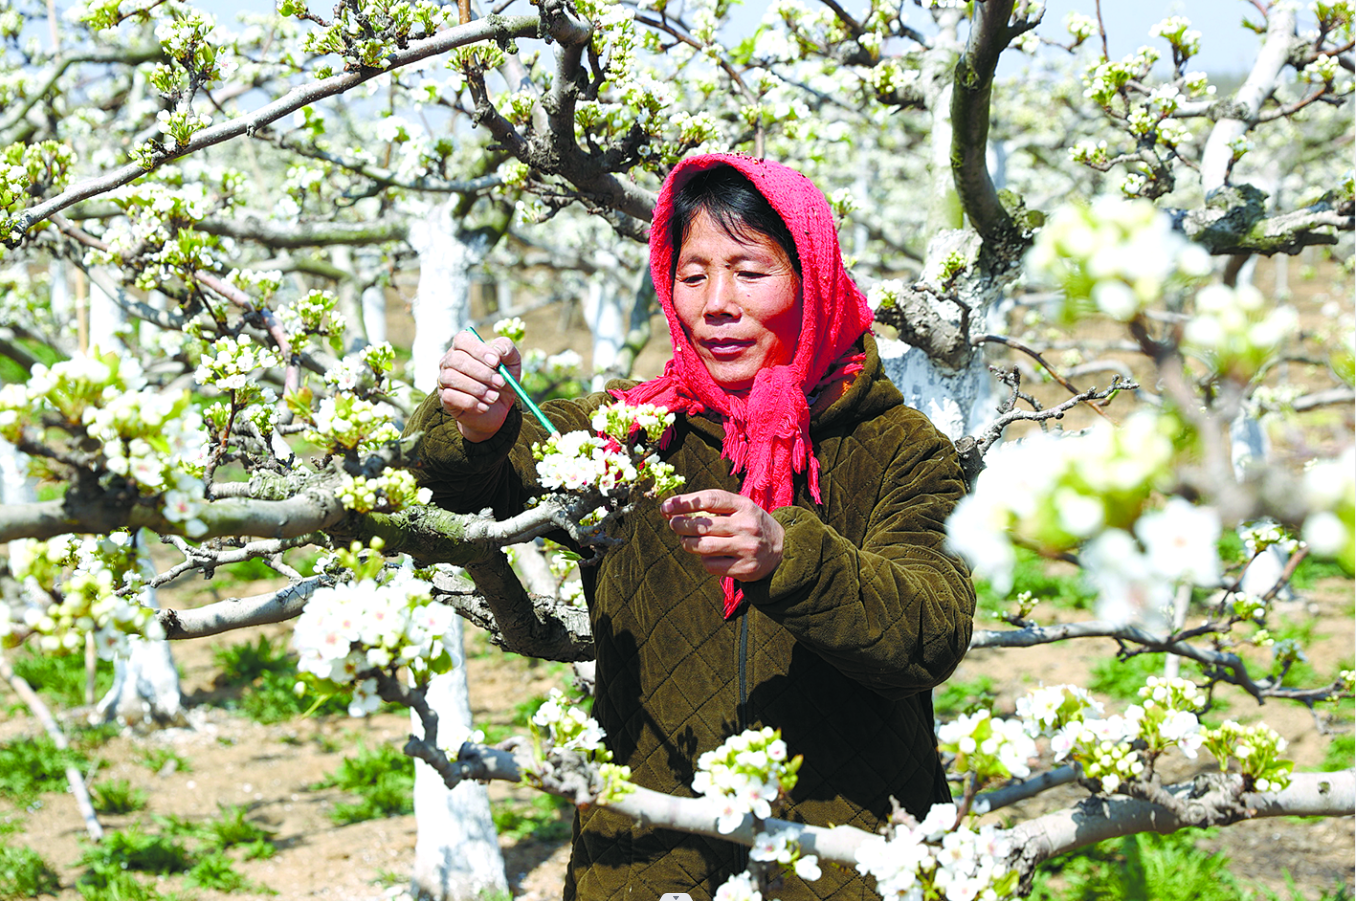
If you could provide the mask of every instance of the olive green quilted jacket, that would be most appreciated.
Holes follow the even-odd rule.
[[[720,581],[682,549],[655,506],[634,511],[619,529],[624,542],[584,575],[597,654],[595,715],[618,762],[631,768],[635,783],[657,790],[689,797],[696,758],[740,730],[767,725],[780,729],[791,753],[805,757],[784,818],[820,825],[847,824],[874,831],[889,811],[892,795],[920,819],[933,802],[950,799],[935,747],[930,689],[944,681],[961,661],[970,639],[975,596],[966,568],[942,550],[945,520],[964,490],[954,448],[884,377],[873,340],[868,334],[866,367],[842,397],[812,419],[812,438],[821,466],[822,504],[815,504],[799,477],[796,504],[773,512],[786,531],[784,559],[770,578],[743,585],[748,603],[731,621],[722,619]],[[606,810],[591,808],[577,817],[565,897],[594,901],[627,898],[655,901],[665,892],[684,892],[701,901],[747,863],[747,849],[722,841],[640,826]],[[492,507],[500,517],[516,512],[535,490],[531,443],[545,438],[537,423],[514,410],[497,436],[480,444],[464,443],[432,394],[413,417],[406,432],[423,431],[421,477],[440,506],[463,512]],[[687,480],[684,490],[740,487],[721,457],[721,423],[697,417],[679,420],[664,456]],[[791,874],[771,896],[783,899],[866,899],[879,897],[854,870],[825,865],[822,878],[808,884]],[[548,403],[544,409],[561,431],[587,428],[591,411],[610,398],[595,394],[577,401]]]

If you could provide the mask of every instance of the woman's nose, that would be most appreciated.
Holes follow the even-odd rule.
[[[708,317],[725,318],[738,315],[739,309],[736,297],[734,276],[729,273],[718,273],[708,279],[707,291],[704,299],[703,314]]]

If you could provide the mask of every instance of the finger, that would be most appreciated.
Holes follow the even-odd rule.
[[[492,391],[484,394],[470,393],[452,388],[442,388],[439,393],[441,405],[444,411],[454,419],[458,419],[469,414],[479,414],[487,412],[498,402],[499,396]]]
[[[730,492],[718,489],[708,489],[691,493],[673,496],[666,499],[661,505],[661,512],[667,516],[699,512],[718,514],[735,513],[745,499]]]
[[[503,364],[515,378],[521,378],[521,355],[515,344],[509,338],[500,336],[488,343],[487,347],[497,358],[496,366]]]
[[[462,370],[447,369],[440,372],[439,381],[439,391],[443,394],[443,406],[450,409],[449,404],[454,406],[459,405],[468,410],[478,407],[486,407],[492,405],[498,401],[503,392],[503,385],[495,386],[478,379]]]

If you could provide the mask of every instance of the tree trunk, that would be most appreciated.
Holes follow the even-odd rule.
[[[621,302],[621,292],[600,277],[595,277],[590,284],[582,305],[585,322],[592,336],[592,368],[596,375],[592,386],[593,390],[601,390],[606,377],[605,373],[613,369],[626,338],[627,318]]]
[[[471,901],[484,894],[509,891],[485,786],[467,780],[449,792],[439,775],[426,764],[417,760],[414,799],[417,828],[416,857],[411,883],[415,897],[440,901]],[[413,307],[416,331],[411,375],[418,391],[430,391],[436,386],[438,363],[456,333],[469,324],[469,291],[472,268],[481,262],[491,243],[482,233],[468,239],[457,231],[449,205],[430,209],[424,220],[410,226],[410,242],[420,257],[420,279]],[[453,628],[455,639],[449,650],[455,663],[453,671],[434,679],[428,691],[428,702],[440,719],[440,743],[471,728],[471,713],[465,672],[461,619],[456,617]],[[417,716],[411,714],[416,734],[423,734]]]

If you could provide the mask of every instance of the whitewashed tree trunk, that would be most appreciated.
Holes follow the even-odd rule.
[[[361,297],[362,318],[369,341],[375,344],[387,341],[386,310],[386,296],[384,286],[380,284],[373,284],[363,290]]]
[[[465,781],[450,792],[436,772],[421,761],[416,761],[414,800],[417,828],[416,857],[411,888],[416,897],[444,901],[471,901],[484,894],[509,890],[504,865],[490,811],[488,795],[483,785]],[[432,390],[436,384],[438,363],[455,334],[469,323],[469,292],[472,268],[480,263],[488,249],[488,240],[478,235],[468,243],[458,232],[448,206],[431,208],[423,220],[411,226],[409,241],[420,257],[420,277],[413,309],[416,330],[411,375],[418,390]],[[453,672],[433,679],[427,700],[439,717],[440,739],[471,729],[471,713],[465,672],[461,620],[454,619],[455,640],[449,649],[454,661]],[[417,717],[411,715],[417,735],[423,731]]]
[[[962,209],[952,174],[951,161],[953,130],[950,115],[954,66],[961,49],[958,33],[961,17],[960,10],[944,10],[938,17],[939,32],[922,65],[922,83],[931,125],[929,149],[930,160],[927,231],[932,237],[927,247],[923,270],[924,279],[937,270],[938,263],[957,251],[975,264],[980,242],[975,232],[963,229]],[[964,365],[956,369],[932,360],[921,350],[900,341],[881,340],[879,346],[886,373],[903,394],[905,403],[925,413],[942,432],[953,439],[976,433],[994,419],[997,395],[982,352],[975,350]],[[983,281],[980,295],[963,298],[971,308],[971,330],[981,329],[1002,296],[1001,284]],[[931,298],[928,303],[939,317],[958,324],[962,313],[956,304]],[[1000,153],[991,155],[990,168],[1006,158]],[[1001,183],[1002,172],[994,176]]]
[[[28,456],[6,441],[0,438],[0,502],[6,506],[37,502],[37,481],[28,475]]]
[[[878,345],[886,373],[903,394],[905,403],[926,414],[936,427],[954,441],[963,435],[974,435],[997,418],[993,381],[982,354],[975,353],[966,367],[956,372],[937,364],[916,348],[898,340],[880,339]]]
[[[127,348],[122,338],[128,327],[128,319],[122,308],[98,285],[91,280],[88,284],[89,338],[90,349],[99,348],[106,352],[111,351],[121,352]]]
[[[616,364],[620,350],[624,343],[627,329],[627,317],[622,305],[622,293],[602,278],[596,276],[591,282],[582,304],[584,318],[592,336],[592,368],[595,373],[592,390],[601,390],[605,381],[609,377],[606,373]]]

